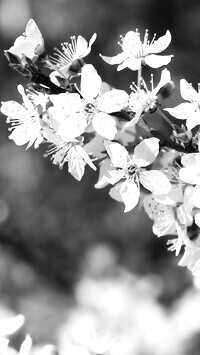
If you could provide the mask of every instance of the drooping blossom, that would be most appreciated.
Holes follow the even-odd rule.
[[[184,253],[181,259],[178,264],[179,266],[186,267],[191,271],[194,277],[200,277],[200,236],[198,236],[196,240],[192,240],[188,239],[184,247]]]
[[[132,93],[130,94],[129,101],[129,106],[130,108],[135,114],[134,118],[129,122],[126,125],[126,127],[136,124],[139,120],[140,117],[143,112],[150,112],[155,110],[158,106],[158,99],[157,95],[159,91],[164,85],[170,81],[170,73],[167,69],[163,69],[165,70],[162,70],[161,77],[160,81],[156,87],[154,88],[153,82],[153,78],[152,76],[151,83],[151,90],[148,89],[146,84],[144,80],[141,81],[141,86],[143,87],[137,87],[133,82],[133,85],[131,85]]]
[[[61,44],[62,51],[57,48],[55,49],[54,56],[50,56],[46,63],[48,67],[54,71],[50,76],[53,82],[55,80],[56,76],[60,76],[62,78],[67,79],[70,77],[77,76],[80,72],[81,68],[84,64],[83,59],[85,57],[90,53],[92,45],[96,39],[97,36],[95,32],[88,43],[85,38],[79,35],[77,38],[74,36],[71,37],[71,43],[65,42]]]
[[[81,81],[81,85],[80,90],[84,100],[85,110],[87,114],[88,119],[91,123],[95,131],[100,135],[109,140],[113,140],[117,132],[116,122],[115,118],[110,115],[112,113],[117,112],[127,105],[128,101],[128,94],[123,90],[112,89],[102,94],[101,91],[102,80],[93,66],[88,64],[82,68]]]
[[[179,178],[185,183],[191,185],[192,191],[192,202],[194,207],[196,207],[194,215],[195,215],[195,222],[200,228],[200,153],[192,153],[188,154],[182,155],[181,162],[183,166],[179,171]]]
[[[44,51],[45,50],[44,45],[44,40],[42,35],[37,25],[33,19],[30,19],[27,24],[25,30],[25,32],[16,39],[13,46],[4,53],[9,52],[21,59],[24,55],[30,59],[34,62],[38,59],[38,58]]]
[[[190,102],[185,102],[178,105],[173,108],[166,108],[164,109],[170,113],[170,115],[171,115],[178,119],[185,120],[186,120],[186,125],[188,130],[190,130],[198,125],[200,125],[200,86],[198,86],[198,91],[195,90],[185,79],[181,79],[180,82],[180,93],[183,99]]]
[[[124,212],[127,212],[133,209],[138,203],[140,195],[140,184],[153,193],[160,194],[168,193],[171,189],[171,185],[167,177],[161,172],[157,170],[145,170],[144,168],[151,164],[156,158],[159,152],[159,140],[156,138],[149,138],[144,140],[136,146],[133,154],[129,155],[128,151],[123,146],[118,143],[107,141],[105,141],[105,147],[110,158],[112,164],[105,177],[108,183],[115,185],[110,191],[110,196],[119,201],[124,202],[125,206]],[[101,175],[100,179],[102,179]]]
[[[7,123],[11,123],[11,127],[9,130],[13,132],[10,134],[9,139],[13,140],[16,144],[20,146],[28,143],[27,149],[34,144],[34,148],[38,148],[38,146],[42,143],[43,139],[43,134],[40,115],[38,111],[37,107],[34,107],[32,102],[25,93],[24,89],[22,85],[18,85],[18,91],[21,95],[23,99],[23,105],[20,105],[17,101],[12,101],[2,102],[1,111],[3,114],[7,116]]]
[[[52,163],[59,166],[61,168],[63,168],[64,164],[68,162],[68,171],[76,180],[80,181],[84,173],[86,164],[88,164],[93,170],[97,170],[86,151],[84,150],[83,143],[83,137],[75,138],[71,141],[66,141],[59,136],[53,129],[46,128],[47,134],[47,141],[50,145],[49,149],[44,156],[51,156]]]
[[[76,179],[80,181],[84,173],[86,164],[90,165],[92,169],[96,170],[95,166],[92,162],[89,156],[83,147],[83,141],[84,139],[82,135],[84,133],[87,126],[87,120],[83,113],[83,105],[79,95],[77,94],[64,93],[57,95],[51,95],[50,99],[54,106],[49,107],[47,111],[49,126],[44,127],[46,134],[46,140],[51,146],[45,156],[51,155],[52,162],[62,168],[67,161],[68,165],[68,170]]]
[[[166,31],[166,34],[155,41],[155,34],[151,42],[149,39],[148,30],[146,30],[143,41],[140,38],[140,34],[136,28],[136,31],[128,31],[125,37],[121,36],[119,44],[122,48],[122,52],[113,57],[109,57],[101,55],[104,61],[111,65],[118,64],[117,70],[121,70],[125,68],[128,68],[134,71],[140,69],[142,65],[147,65],[153,68],[158,68],[164,65],[166,65],[171,61],[172,55],[160,55],[156,54],[165,50],[169,45],[171,41],[171,35],[169,31]]]
[[[143,205],[145,210],[148,215],[153,221],[153,228],[152,226],[153,233],[159,237],[169,235],[177,235],[177,238],[169,240],[167,244],[170,244],[169,251],[175,251],[176,255],[178,255],[182,246],[184,245],[186,240],[188,239],[187,234],[187,227],[192,225],[193,221],[193,215],[192,211],[193,207],[192,198],[192,187],[188,186],[183,190],[179,187],[173,187],[169,193],[162,195],[158,196],[154,195],[146,195],[143,200]]]

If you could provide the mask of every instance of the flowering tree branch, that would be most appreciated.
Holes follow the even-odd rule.
[[[185,102],[173,108],[163,108],[162,104],[166,97],[170,96],[175,88],[168,68],[162,69],[159,82],[155,88],[152,74],[150,81],[150,85],[143,80],[142,73],[146,65],[154,69],[158,69],[169,64],[174,55],[160,55],[171,43],[171,35],[168,30],[160,39],[150,41],[147,30],[142,40],[138,30],[129,32],[120,38],[120,53],[110,57],[101,55],[102,60],[111,65],[117,65],[117,71],[127,68],[137,73],[137,84],[131,83],[129,92],[112,88],[104,83],[92,64],[85,64],[84,58],[89,54],[97,37],[95,33],[88,42],[81,36],[71,38],[71,42],[64,42],[60,49],[56,48],[53,55],[46,55],[43,36],[32,18],[27,24],[24,34],[18,37],[11,48],[5,51],[10,66],[32,82],[26,90],[18,84],[18,91],[22,98],[23,104],[10,100],[1,104],[1,111],[7,118],[11,132],[9,138],[19,146],[26,144],[27,148],[31,147],[38,148],[40,144],[49,144],[45,157],[50,156],[52,162],[62,168],[67,164],[69,173],[80,181],[87,165],[94,170],[99,169],[99,177],[95,187],[102,188],[107,185],[111,186],[109,196],[124,204],[124,212],[130,212],[139,204],[141,188],[150,191],[142,200],[145,211],[153,221],[153,231],[156,236],[175,235],[174,239],[169,241],[169,249],[178,255],[182,247],[184,253],[179,265],[188,267],[195,276],[200,276],[200,249],[199,238],[200,216],[200,136],[199,132],[200,118],[200,90],[196,91],[184,78],[180,82],[180,93]],[[155,112],[169,125],[170,133],[169,138],[160,130],[153,129],[148,121],[148,115]],[[174,124],[164,112],[166,111],[177,120],[185,120],[185,125]],[[42,65],[50,70],[49,76],[43,73]],[[195,238],[191,238],[190,231],[195,229]]]

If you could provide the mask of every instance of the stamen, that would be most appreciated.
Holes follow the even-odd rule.
[[[148,29],[146,29],[145,32],[143,43],[145,45],[149,44],[148,43],[148,38],[149,34],[148,33]]]
[[[150,43],[151,46],[154,42],[156,37],[156,33],[155,32],[152,40]]]
[[[150,85],[151,83],[151,91],[155,90],[154,89],[153,78],[153,74],[149,75],[151,76]]]

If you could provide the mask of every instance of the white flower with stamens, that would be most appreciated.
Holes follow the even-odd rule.
[[[110,196],[116,200],[124,202],[125,206],[124,212],[127,212],[133,209],[138,203],[140,194],[140,184],[150,191],[156,194],[164,194],[169,192],[171,188],[171,185],[167,177],[161,172],[157,170],[145,170],[144,168],[151,164],[156,158],[159,152],[159,140],[156,138],[149,138],[144,140],[135,147],[133,155],[129,155],[126,149],[118,143],[107,141],[105,141],[105,146],[114,168],[108,171],[109,177],[106,176],[107,181],[111,184],[116,184],[110,191]]]
[[[168,244],[170,244],[169,251],[175,251],[176,255],[178,255],[182,246],[188,238],[187,237],[187,227],[192,225],[193,221],[193,216],[192,211],[193,207],[192,198],[192,191],[190,185],[183,191],[180,187],[176,188],[172,188],[168,194],[158,196],[154,195],[148,195],[144,197],[143,204],[145,210],[148,215],[153,221],[153,233],[159,237],[167,235],[179,235],[176,239],[169,240]]]
[[[1,112],[8,117],[7,119],[7,123],[11,123],[11,127],[10,129],[12,132],[9,137],[9,139],[13,140],[16,144],[20,146],[28,143],[27,149],[34,144],[34,148],[38,148],[38,147],[43,140],[43,134],[40,116],[37,107],[35,107],[31,101],[25,93],[24,89],[22,85],[18,85],[18,91],[21,95],[25,104],[21,105],[17,101],[12,101],[2,102]]]
[[[51,122],[52,128],[45,127],[47,143],[50,143],[50,148],[44,156],[51,156],[52,163],[59,166],[62,169],[65,163],[68,163],[68,169],[69,173],[73,176],[79,181],[80,181],[84,173],[85,169],[85,165],[88,164],[93,170],[97,170],[95,166],[92,162],[89,156],[83,147],[83,137],[80,136],[76,138],[74,136],[77,136],[79,129],[77,126],[77,133],[74,129],[74,135],[69,136],[71,135],[58,134],[59,130],[59,126],[57,122],[52,120]],[[62,136],[65,138],[63,140]]]
[[[194,217],[195,215],[195,222],[200,228],[200,210],[199,212],[200,206],[200,153],[189,153],[191,154],[186,154],[182,156],[181,162],[183,166],[179,171],[179,178],[184,182],[187,184],[194,185],[190,187],[194,190],[192,190],[192,202],[194,207],[196,207],[195,210]]]
[[[186,120],[186,125],[188,130],[190,130],[198,125],[200,125],[200,85],[198,85],[198,92],[193,88],[191,84],[188,83],[185,79],[181,79],[180,82],[180,92],[183,99],[190,102],[188,102],[182,103],[177,106],[173,108],[166,108],[164,109],[170,113],[170,115],[171,115],[178,119],[185,120]]]
[[[50,78],[54,80],[55,76],[57,75],[63,78],[67,79],[74,76],[78,75],[80,72],[80,70],[84,63],[82,59],[90,53],[92,45],[96,39],[97,36],[95,32],[88,43],[80,34],[77,38],[75,36],[71,37],[71,43],[65,42],[61,44],[62,51],[57,48],[55,50],[54,56],[50,56],[46,63],[49,68],[54,70],[54,72],[50,74]]]
[[[156,109],[158,105],[157,99],[158,101],[157,95],[159,91],[163,86],[169,82],[171,78],[170,73],[167,69],[163,69],[161,74],[161,78],[159,84],[154,89],[153,81],[153,77],[152,75],[151,82],[151,90],[148,90],[147,86],[144,80],[141,81],[141,84],[142,88],[137,87],[134,83],[131,86],[132,92],[130,95],[129,100],[129,104],[130,108],[135,114],[134,118],[129,122],[126,125],[126,127],[136,124],[140,118],[141,114],[144,112],[150,112],[156,110]]]
[[[5,51],[6,52],[4,53],[9,52],[15,55],[21,59],[22,59],[23,56],[29,57],[27,58],[31,59],[34,63],[38,58],[44,51],[45,50],[44,45],[44,40],[42,35],[37,25],[33,19],[30,19],[27,24],[25,30],[24,34],[20,36],[15,40],[14,44],[10,49]]]
[[[93,127],[98,134],[109,140],[113,140],[117,132],[116,122],[115,118],[110,115],[111,113],[118,112],[126,106],[128,102],[128,94],[123,90],[119,90],[115,89],[107,91],[101,95],[101,90],[102,80],[93,66],[88,64],[82,68],[81,83],[81,93],[83,97],[85,106],[85,110],[87,113],[89,121],[92,123]]]
[[[145,64],[153,68],[158,68],[164,65],[166,65],[171,61],[172,55],[160,55],[156,54],[165,50],[169,45],[171,41],[171,35],[169,31],[166,32],[166,34],[155,41],[155,34],[151,43],[148,38],[148,31],[147,29],[144,36],[143,43],[140,38],[140,34],[136,28],[136,31],[130,31],[126,34],[124,38],[121,35],[121,42],[118,42],[122,49],[122,52],[113,57],[101,56],[105,62],[112,65],[115,64],[119,64],[117,70],[121,70],[125,68],[128,68],[134,71],[140,69],[142,64]]]

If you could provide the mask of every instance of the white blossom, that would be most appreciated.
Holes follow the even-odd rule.
[[[85,165],[88,164],[93,170],[97,170],[86,151],[84,149],[83,144],[83,140],[82,136],[77,139],[73,138],[71,142],[63,140],[61,136],[58,135],[54,129],[46,128],[47,140],[50,144],[50,148],[44,156],[51,156],[52,163],[59,166],[61,168],[63,168],[64,164],[68,162],[68,169],[69,173],[73,176],[79,181],[80,181],[84,173],[85,169]]]
[[[134,71],[140,69],[142,64],[145,64],[153,68],[158,68],[164,65],[166,65],[171,61],[172,55],[160,55],[156,54],[165,50],[169,45],[171,41],[171,35],[169,31],[166,32],[166,34],[155,41],[155,34],[151,43],[148,38],[148,31],[147,29],[144,36],[143,43],[140,38],[140,34],[136,28],[136,31],[128,31],[124,38],[121,35],[121,41],[119,43],[122,49],[122,52],[113,57],[101,56],[105,62],[112,65],[114,64],[118,64],[117,70],[121,70],[125,68],[128,68]]]
[[[129,104],[130,108],[135,114],[134,118],[129,122],[126,125],[126,127],[136,124],[139,120],[140,117],[143,112],[148,112],[156,109],[158,105],[157,100],[157,95],[159,91],[164,85],[170,81],[170,73],[167,69],[163,69],[161,74],[161,78],[159,84],[154,88],[153,82],[153,78],[152,76],[151,85],[151,90],[148,89],[146,84],[144,80],[141,81],[142,88],[137,87],[134,83],[131,86],[132,92],[130,95],[129,100]]]
[[[33,104],[26,94],[22,85],[18,85],[18,90],[22,97],[25,104],[21,105],[15,101],[2,102],[1,112],[8,117],[6,122],[12,124],[10,129],[12,132],[9,137],[9,139],[13,140],[16,144],[20,146],[28,143],[27,149],[34,144],[35,149],[40,145],[43,140],[43,134],[40,116],[37,108]]]
[[[85,38],[79,35],[77,38],[74,36],[71,37],[71,43],[65,42],[61,44],[62,51],[57,48],[55,50],[54,56],[50,56],[47,62],[47,66],[55,71],[50,75],[53,82],[56,75],[60,76],[62,78],[69,79],[67,78],[75,76],[80,73],[80,69],[83,65],[82,58],[86,57],[90,53],[92,45],[96,39],[97,35],[94,33],[88,44]]]
[[[126,149],[118,143],[107,141],[105,141],[105,146],[112,163],[113,167],[104,178],[111,184],[116,184],[110,191],[111,197],[119,201],[123,201],[125,205],[125,209],[124,212],[128,212],[136,206],[139,200],[140,192],[140,183],[147,189],[157,194],[169,193],[171,185],[167,177],[161,172],[157,170],[145,170],[144,168],[151,164],[157,157],[159,150],[159,140],[156,138],[149,138],[144,140],[136,146],[133,155],[129,155]]]
[[[44,40],[42,35],[37,25],[33,19],[30,19],[27,24],[25,30],[24,34],[21,35],[15,40],[14,45],[8,50],[4,52],[9,52],[17,56],[21,59],[25,56],[32,60],[34,62],[36,61],[40,54],[41,55],[44,51]]]
[[[188,238],[186,237],[187,231],[187,227],[192,225],[193,221],[192,208],[193,208],[192,199],[192,192],[190,187],[186,188],[184,193],[180,187],[175,187],[167,194],[157,196],[154,194],[145,196],[143,200],[143,205],[145,210],[148,215],[153,221],[153,233],[159,237],[167,235],[177,235],[177,238],[169,240],[167,244],[170,244],[169,251],[175,251],[176,255],[178,255],[182,246]]]
[[[193,88],[191,84],[188,83],[185,79],[181,79],[180,82],[180,92],[183,99],[190,102],[188,102],[182,103],[177,106],[173,108],[165,108],[166,112],[167,111],[173,116],[178,119],[185,120],[186,120],[186,125],[188,130],[190,130],[198,125],[200,125],[200,86],[198,86],[198,92]]]
[[[95,68],[92,65],[88,64],[82,68],[81,83],[81,93],[83,97],[86,110],[88,114],[88,118],[91,122],[95,131],[106,139],[113,140],[117,132],[116,122],[115,118],[109,114],[120,111],[128,102],[128,95],[125,91],[121,90],[113,89],[101,94],[101,89],[102,81]]]

